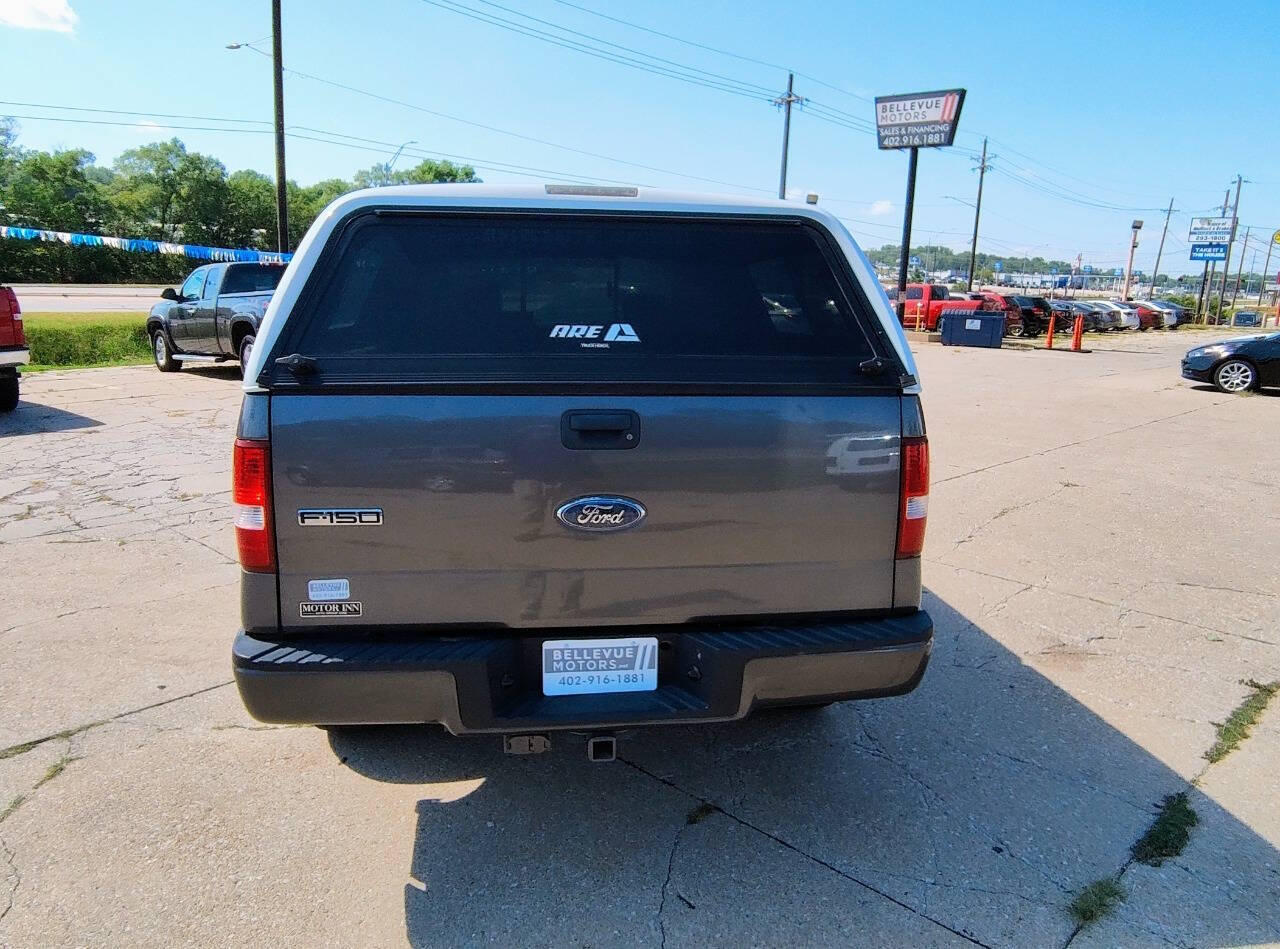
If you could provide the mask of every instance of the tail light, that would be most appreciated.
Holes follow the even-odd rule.
[[[275,568],[275,549],[274,528],[271,505],[270,464],[270,451],[267,443],[248,439],[237,439],[234,445],[232,479],[232,498],[235,530],[239,560],[243,569],[250,572],[272,572]]]
[[[15,293],[12,288],[6,287],[2,289],[6,295],[13,323],[14,345],[23,346],[26,342],[21,310]]]
[[[924,543],[928,506],[929,474],[929,452],[927,436],[909,436],[902,439],[900,508],[897,545],[895,555],[897,559],[913,558],[921,555]]]

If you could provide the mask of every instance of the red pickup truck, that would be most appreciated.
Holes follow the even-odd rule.
[[[908,328],[935,331],[944,312],[955,311],[975,311],[997,308],[978,301],[950,295],[947,286],[928,284],[907,284],[902,319],[903,325]],[[890,300],[897,302],[897,288],[890,288],[886,291]]]
[[[10,287],[0,287],[0,412],[9,412],[15,409],[19,400],[19,379],[18,366],[29,362],[29,352],[26,342],[21,310],[14,292]]]

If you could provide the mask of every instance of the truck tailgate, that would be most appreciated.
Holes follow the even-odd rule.
[[[471,626],[537,627],[677,623],[700,618],[889,608],[892,602],[899,468],[900,401],[898,395],[870,392],[846,396],[531,396],[391,394],[283,394],[271,399],[271,437],[282,625],[285,629]],[[572,450],[563,443],[562,419],[577,410],[633,413],[639,423],[636,444],[627,450]],[[633,529],[602,534],[574,530],[557,521],[556,510],[569,501],[591,495],[619,496],[640,501],[648,515]],[[381,523],[341,524],[342,517],[299,517],[299,511],[379,510]],[[306,605],[326,598],[360,604],[338,615]]]

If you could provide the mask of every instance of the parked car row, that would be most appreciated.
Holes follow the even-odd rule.
[[[1077,316],[1082,317],[1085,332],[1162,329],[1173,330],[1192,319],[1193,314],[1185,308],[1165,301],[1071,300],[1051,300],[1038,296],[1015,295],[986,290],[953,293],[945,286],[929,284],[908,284],[902,320],[908,328],[938,331],[945,320],[944,311],[976,310],[1005,313],[1005,335],[1011,337],[1035,337],[1047,332],[1051,317],[1055,318],[1055,332],[1071,332]],[[897,300],[897,289],[890,288],[886,291],[891,301]]]
[[[1056,330],[1070,330],[1077,316],[1082,317],[1085,332],[1101,332],[1131,330],[1146,331],[1152,329],[1174,330],[1179,326],[1192,320],[1192,313],[1188,310],[1173,303],[1151,301],[1077,300],[1054,300],[1049,304],[1057,318]]]

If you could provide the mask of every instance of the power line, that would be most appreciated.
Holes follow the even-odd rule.
[[[725,180],[686,173],[587,150],[476,121],[425,107],[421,105],[363,89],[340,81],[286,67],[286,72],[296,77],[317,82],[380,101],[499,134],[585,156],[654,172],[766,194],[772,193],[769,189],[759,188]],[[261,55],[270,57],[268,53],[246,44],[242,45]]]
[[[772,90],[734,80],[720,81],[689,74],[703,71],[681,66],[671,69],[590,46],[565,37],[558,36],[449,0],[418,0],[423,3],[558,46],[580,52],[593,57],[679,80],[756,100],[765,101],[775,94]],[[644,57],[648,55],[637,51],[636,55]],[[647,57],[660,61],[658,57]]]
[[[85,112],[99,114],[129,115],[153,118],[170,118],[231,123],[271,125],[271,120],[259,120],[151,112],[145,112],[70,106],[28,102],[0,100],[0,105],[4,105],[65,111]]]

